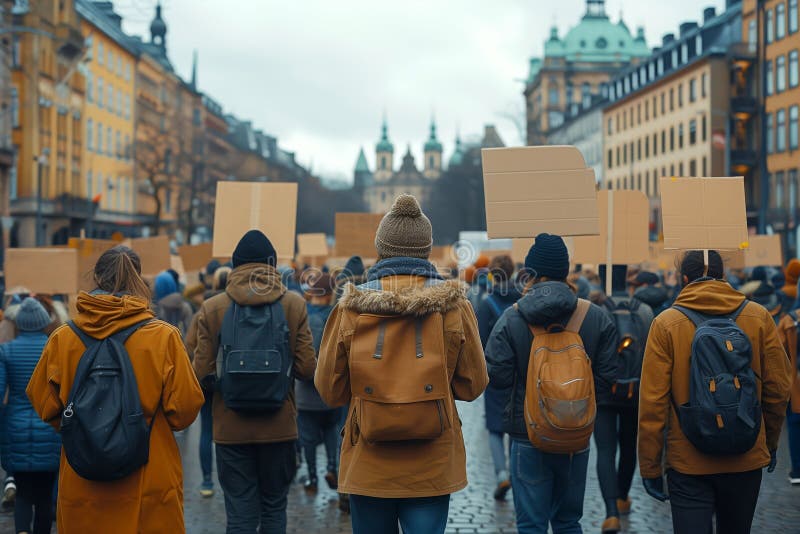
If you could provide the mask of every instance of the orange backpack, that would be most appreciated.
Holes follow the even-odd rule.
[[[529,439],[536,448],[549,453],[575,453],[588,449],[596,415],[595,389],[591,363],[578,332],[590,307],[590,302],[578,298],[578,304],[567,325],[551,325],[546,328],[528,325],[534,336],[529,359],[525,399],[525,418]]]
[[[370,443],[436,439],[449,427],[446,407],[449,397],[449,385],[444,340],[443,316],[438,312],[425,316],[379,315],[360,314],[353,336],[349,359],[349,369],[354,410],[354,423],[361,435]]]

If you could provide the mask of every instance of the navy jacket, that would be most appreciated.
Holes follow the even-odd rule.
[[[517,302],[517,307],[508,308],[495,326],[486,347],[486,356],[491,387],[502,391],[502,402],[505,407],[503,418],[503,430],[518,439],[528,439],[524,415],[524,402],[529,359],[533,336],[528,325],[548,326],[555,323],[566,324],[577,306],[577,297],[566,284],[559,282],[545,282],[533,286],[529,292]],[[579,332],[592,365],[595,382],[597,404],[605,404],[611,402],[611,388],[618,374],[618,359],[616,349],[616,330],[608,315],[601,308],[592,304]]]
[[[32,471],[57,471],[59,467],[61,444],[61,438],[50,425],[43,422],[33,409],[25,391],[31,376],[39,360],[48,338],[44,333],[21,332],[17,338],[0,346],[0,392],[5,392],[8,387],[8,401],[1,425],[4,444],[2,453],[4,468],[12,473]]]

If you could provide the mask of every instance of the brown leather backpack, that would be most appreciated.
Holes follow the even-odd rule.
[[[576,453],[588,448],[596,416],[595,388],[591,363],[578,332],[590,307],[590,302],[578,298],[578,304],[567,325],[550,325],[546,328],[528,325],[534,336],[530,354],[526,384],[525,405],[525,418],[529,439],[536,448],[549,453]]]
[[[439,312],[424,316],[360,314],[352,340],[349,358],[349,370],[354,410],[354,423],[362,437],[370,443],[436,439],[450,426],[445,404],[449,398],[449,383],[446,364],[446,349],[444,343],[443,318]]]

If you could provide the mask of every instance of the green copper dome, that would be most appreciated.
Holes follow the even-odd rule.
[[[650,56],[650,51],[642,35],[635,38],[621,19],[619,23],[612,23],[605,12],[604,1],[600,0],[587,0],[587,11],[580,23],[569,31],[563,39],[558,39],[557,31],[551,32],[551,37],[545,44],[545,57],[562,57],[569,61],[608,62],[629,61],[634,58]]]
[[[455,148],[454,152],[450,158],[449,162],[449,166],[453,166],[460,165],[463,160],[464,151],[461,143],[460,135],[457,134],[455,141]]]
[[[424,147],[425,152],[433,151],[441,153],[443,149],[442,145],[438,140],[436,136],[436,126],[434,121],[432,119],[430,127],[430,136]]]
[[[387,123],[385,118],[382,125],[382,132],[380,141],[376,144],[376,152],[393,152],[394,148],[393,144],[389,141],[388,136],[388,128]]]

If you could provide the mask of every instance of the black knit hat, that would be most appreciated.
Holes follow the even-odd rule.
[[[250,230],[242,237],[232,255],[232,265],[235,268],[248,263],[263,263],[275,266],[277,262],[277,254],[275,249],[269,239],[260,230]]]
[[[341,272],[337,276],[336,280],[343,280],[352,277],[360,277],[364,275],[365,267],[362,258],[356,255],[349,258]]]
[[[543,233],[538,235],[525,260],[525,267],[533,276],[550,278],[556,280],[565,280],[569,273],[569,254],[566,246],[563,240],[560,236]]]

